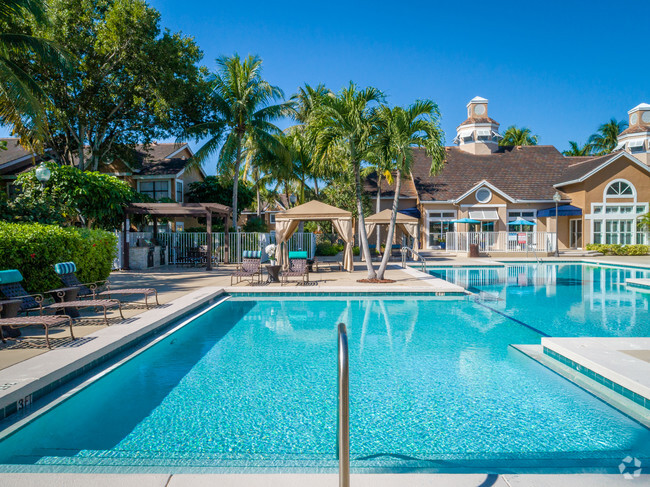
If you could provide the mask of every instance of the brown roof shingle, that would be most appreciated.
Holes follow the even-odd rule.
[[[400,191],[400,198],[417,198],[417,190],[412,179],[408,177],[402,177],[402,181]],[[372,195],[376,195],[377,191],[377,176],[376,172],[372,172],[364,181],[364,190]],[[382,197],[394,197],[395,183],[394,184],[395,174],[393,171],[393,184],[389,184],[385,177],[382,177],[381,182],[381,193]]]

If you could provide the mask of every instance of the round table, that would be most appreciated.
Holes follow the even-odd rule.
[[[50,296],[51,295],[55,302],[68,302],[76,300],[80,287],[63,287],[65,288],[60,288],[49,291]],[[66,314],[72,318],[76,318],[80,316],[79,311],[73,307],[67,308],[57,311],[57,314]]]
[[[265,265],[266,268],[268,276],[268,281],[266,282],[280,282],[279,275],[279,274],[281,267],[280,265]]]

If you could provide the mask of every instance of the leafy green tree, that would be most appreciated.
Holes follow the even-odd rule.
[[[67,225],[80,224],[89,228],[99,228],[111,230],[119,227],[124,217],[124,207],[134,201],[139,201],[141,196],[126,183],[113,176],[96,172],[83,171],[72,166],[60,166],[53,162],[45,163],[51,171],[51,177],[46,185],[42,185],[36,178],[34,170],[19,175],[15,183],[20,193],[12,203],[14,220],[35,221],[42,223],[57,223]]]
[[[602,155],[610,153],[616,148],[619,134],[629,126],[624,120],[618,121],[613,118],[599,127],[597,132],[589,137],[588,143],[592,149],[592,152],[596,155]]]
[[[335,166],[340,160],[341,151],[344,155],[344,162],[353,175],[358,219],[358,233],[364,256],[370,257],[367,233],[365,227],[363,204],[363,193],[361,183],[361,164],[370,154],[374,126],[377,120],[372,106],[384,100],[384,94],[376,88],[370,87],[360,90],[353,82],[351,84],[335,96],[324,97],[321,104],[313,111],[310,122],[310,130],[315,138],[315,152],[318,166]],[[369,279],[376,278],[376,273],[370,258],[366,258]]]
[[[379,269],[377,277],[383,280],[391,249],[394,234],[401,187],[402,177],[410,174],[413,158],[413,147],[423,147],[427,154],[433,160],[429,171],[433,174],[437,173],[444,163],[445,154],[444,145],[444,135],[439,125],[440,113],[438,107],[432,100],[419,100],[406,108],[381,106],[377,111],[376,137],[373,145],[381,160],[392,161],[395,172],[395,190],[390,221],[385,249]]]
[[[499,146],[526,146],[537,145],[539,137],[537,135],[533,135],[531,129],[527,127],[522,127],[520,128],[514,125],[510,125],[505,131],[503,137],[499,142]]]
[[[203,102],[207,87],[205,80],[207,73],[197,65],[203,55],[192,39],[160,28],[160,14],[143,0],[50,0],[48,11],[50,23],[32,22],[30,26],[32,34],[60,44],[71,56],[71,69],[64,71],[43,63],[27,63],[27,72],[38,84],[51,101],[46,113],[49,128],[44,141],[60,164],[76,165],[83,170],[97,171],[101,163],[111,163],[117,156],[128,161],[136,156],[131,149],[137,144],[147,144],[156,139],[178,134],[186,126],[202,119],[204,115]]]
[[[181,139],[194,138],[198,140],[209,139],[196,153],[193,159],[194,164],[204,164],[211,156],[218,154],[218,172],[231,172],[234,176],[231,205],[234,213],[239,212],[238,190],[241,166],[243,157],[244,143],[248,141],[258,147],[263,147],[269,150],[277,149],[277,140],[272,136],[282,131],[271,122],[294,113],[293,102],[274,103],[283,99],[283,91],[278,87],[272,85],[262,78],[262,60],[256,56],[249,56],[243,60],[237,55],[230,57],[220,57],[217,61],[218,71],[212,75],[209,81],[211,89],[210,96],[206,102],[211,111],[208,121],[193,125],[186,129]]]
[[[53,42],[25,33],[22,24],[29,21],[45,24],[47,20],[45,8],[42,0],[4,0],[0,6],[0,124],[12,127],[14,133],[19,135],[23,144],[31,146],[36,145],[34,139],[42,136],[46,129],[44,113],[45,94],[37,82],[28,72],[27,67],[35,62],[59,69],[66,69],[66,61],[60,48]]]
[[[588,143],[580,147],[578,143],[574,141],[569,141],[570,149],[563,151],[563,155],[568,156],[587,156],[591,155],[592,149],[591,145]]]
[[[229,206],[231,201],[230,196],[232,193],[233,180],[227,177],[207,176],[204,181],[190,183],[187,193],[186,193],[188,202],[201,203],[217,203]],[[241,185],[239,195],[242,209],[251,205],[255,199],[255,191],[247,185]]]

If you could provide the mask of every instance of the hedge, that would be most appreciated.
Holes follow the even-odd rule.
[[[62,283],[53,270],[53,265],[58,262],[73,261],[77,267],[77,274],[82,282],[92,282],[106,279],[111,271],[116,252],[117,237],[108,231],[76,228],[64,228],[54,225],[46,225],[35,223],[12,223],[0,222],[0,270],[11,269],[18,269],[25,279],[24,285],[29,292],[44,292],[51,289],[62,287]]]
[[[632,245],[610,244],[588,244],[586,247],[587,250],[591,250],[599,252],[605,255],[647,255],[650,251],[650,246],[646,245]]]

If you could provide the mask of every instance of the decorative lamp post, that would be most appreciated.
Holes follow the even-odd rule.
[[[40,182],[42,187],[46,185],[49,180],[51,176],[51,172],[49,168],[43,162],[35,169],[35,175],[38,181]]]
[[[295,205],[297,201],[297,198],[295,194],[291,194],[289,198],[290,202],[292,206],[296,206]]]
[[[556,222],[555,228],[556,232],[555,241],[555,257],[559,257],[558,234],[558,225],[559,221],[558,208],[558,203],[562,200],[562,196],[557,190],[553,196],[553,200],[555,203],[555,224]]]

